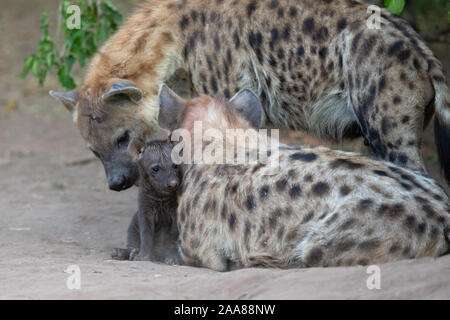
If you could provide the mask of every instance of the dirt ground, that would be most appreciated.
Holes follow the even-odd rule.
[[[125,245],[126,228],[136,208],[137,189],[116,193],[108,190],[102,166],[86,148],[66,111],[45,93],[50,89],[60,88],[55,79],[51,77],[44,88],[39,88],[34,79],[21,80],[18,76],[26,56],[35,49],[39,36],[39,16],[41,11],[55,9],[59,1],[2,0],[0,15],[0,141],[0,299],[91,299],[323,299],[361,299],[429,299],[450,298],[450,256],[412,261],[403,261],[381,265],[381,290],[368,290],[366,283],[369,276],[365,267],[289,270],[251,269],[220,273],[205,269],[164,265],[145,262],[122,262],[109,260],[111,248]],[[436,160],[430,127],[426,134],[424,150],[431,176],[441,179]],[[65,284],[69,274],[64,272],[69,265],[79,265],[81,272],[81,290],[69,290]],[[300,143],[319,143],[315,139],[295,132],[288,137],[288,141]],[[436,47],[437,53],[449,67],[448,47]],[[347,149],[358,149],[361,142],[339,145]]]

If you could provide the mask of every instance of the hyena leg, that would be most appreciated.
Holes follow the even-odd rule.
[[[421,146],[425,119],[426,107],[430,104],[432,89],[429,81],[417,81],[409,87],[397,77],[404,78],[411,76],[404,74],[396,75],[388,74],[368,83],[368,88],[354,88],[351,101],[364,136],[369,145],[371,150],[378,158],[392,162],[403,167],[407,167],[422,172],[426,172],[421,153]],[[413,85],[416,90],[410,90]]]
[[[140,234],[138,220],[138,213],[135,213],[131,221],[127,231],[127,248],[132,249],[139,249],[140,245]]]

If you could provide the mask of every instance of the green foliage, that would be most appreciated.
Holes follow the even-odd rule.
[[[387,9],[394,14],[399,15],[402,13],[405,6],[405,0],[385,0],[384,3]]]
[[[39,43],[37,51],[29,56],[26,60],[21,76],[24,78],[31,72],[33,76],[38,78],[41,86],[43,86],[47,74],[55,70],[61,84],[68,89],[74,89],[76,85],[71,73],[73,65],[77,62],[82,69],[85,65],[86,61],[96,52],[100,44],[106,41],[117,29],[122,20],[122,16],[115,7],[109,0],[103,0],[98,2],[82,0],[78,3],[81,13],[81,25],[79,29],[68,29],[66,22],[74,13],[69,14],[67,9],[72,5],[69,1],[63,1],[61,8],[61,19],[62,17],[61,30],[64,35],[64,43],[60,45],[63,49],[58,52],[56,43],[49,34],[49,25],[47,13],[43,13],[41,19],[41,25],[42,37]]]

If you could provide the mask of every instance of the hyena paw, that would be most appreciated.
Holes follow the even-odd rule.
[[[111,253],[111,258],[115,260],[129,260],[130,255],[131,253],[129,248],[113,248],[112,252]]]
[[[131,248],[133,249],[130,249],[129,258],[130,261],[135,261],[137,256],[139,255],[139,250],[135,248]]]

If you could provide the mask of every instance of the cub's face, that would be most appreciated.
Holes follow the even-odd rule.
[[[158,195],[164,197],[169,196],[175,192],[180,184],[181,178],[181,169],[171,161],[171,156],[172,146],[167,142],[154,141],[150,143],[141,154],[138,161],[138,164],[144,176],[140,179],[145,179],[147,183],[151,185]]]

